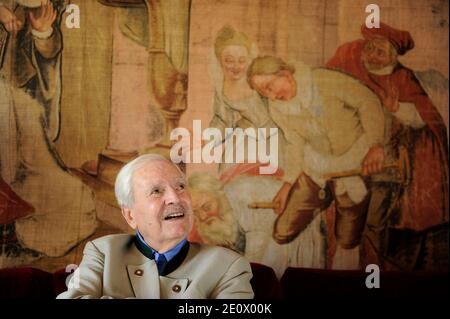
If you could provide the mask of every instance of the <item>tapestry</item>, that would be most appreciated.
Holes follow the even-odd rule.
[[[362,269],[374,263],[384,270],[448,270],[448,85],[449,31],[448,0],[395,1],[325,0],[0,0],[0,268],[28,265],[52,272],[80,262],[85,242],[111,233],[134,233],[125,222],[114,194],[115,177],[122,166],[141,154],[156,153],[171,159],[186,173],[195,219],[189,241],[223,246],[243,254],[249,261],[270,266],[280,279],[287,267],[330,269]]]

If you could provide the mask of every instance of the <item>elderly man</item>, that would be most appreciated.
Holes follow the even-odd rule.
[[[363,264],[376,263],[386,268],[403,269],[421,268],[436,269],[441,264],[448,266],[448,161],[447,130],[443,119],[411,70],[400,63],[397,58],[414,48],[414,42],[409,32],[396,29],[381,22],[380,28],[368,29],[363,23],[361,30],[364,39],[343,44],[326,65],[347,73],[357,78],[374,91],[380,99],[384,107],[387,131],[386,142],[392,154],[400,144],[407,148],[411,160],[412,176],[410,184],[403,188],[392,175],[377,176],[373,181],[371,187],[372,196],[362,248]]]
[[[176,165],[163,157],[153,154],[141,156],[125,165],[118,174],[115,187],[117,200],[122,208],[122,213],[127,222],[136,232],[136,236],[126,234],[105,236],[88,243],[85,248],[83,260],[71,279],[68,291],[61,294],[57,298],[253,298],[253,293],[250,281],[252,275],[249,263],[244,257],[226,248],[191,244],[186,240],[193,223],[193,214],[191,206],[191,198],[186,186],[185,176]]]
[[[324,69],[311,69],[302,65],[290,66],[277,57],[266,56],[255,59],[248,70],[248,80],[250,85],[262,95],[270,99],[270,112],[276,123],[282,128],[290,143],[287,149],[287,164],[285,168],[285,182],[273,200],[278,216],[274,226],[273,237],[280,244],[291,242],[311,221],[321,210],[327,208],[334,199],[337,207],[336,229],[335,230],[338,243],[342,249],[354,249],[359,243],[364,225],[368,199],[368,193],[363,179],[359,176],[351,176],[329,181],[326,175],[331,173],[361,168],[363,175],[368,175],[381,171],[384,163],[383,139],[384,135],[384,118],[379,100],[369,89],[351,77],[338,72]]]

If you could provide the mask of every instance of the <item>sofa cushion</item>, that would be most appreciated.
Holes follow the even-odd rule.
[[[53,275],[47,272],[38,269],[26,267],[20,268],[10,268],[0,269],[0,299],[51,299],[55,297],[54,292],[52,287]]]
[[[253,271],[253,276],[251,280],[251,284],[255,295],[254,299],[282,299],[282,293],[280,284],[273,269],[265,265],[257,263],[251,263],[252,273]]]
[[[61,269],[53,273],[53,282],[52,280],[54,295],[55,293],[55,297],[64,292],[67,291],[67,284],[66,286],[67,277],[72,273],[65,270],[67,269]]]
[[[449,292],[448,283],[448,272],[428,272],[418,271],[402,272],[398,271],[380,272],[380,288],[373,288],[369,289],[366,285],[366,279],[370,274],[363,271],[355,270],[329,270],[298,268],[287,268],[280,281],[281,287],[285,298],[364,298],[411,298],[415,298],[419,297],[430,298],[448,296]]]

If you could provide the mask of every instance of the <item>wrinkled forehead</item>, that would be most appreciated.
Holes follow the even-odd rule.
[[[274,74],[267,75],[265,74],[260,74],[258,75],[253,75],[251,78],[252,83],[255,88],[258,89],[262,89],[273,81],[276,77],[276,75]]]
[[[222,57],[226,56],[241,57],[247,57],[249,53],[248,52],[247,48],[245,46],[237,45],[229,45],[225,47],[221,53],[221,54]]]
[[[220,208],[221,204],[221,199],[208,192],[200,192],[193,190],[195,191],[190,191],[190,193],[192,200],[192,206],[194,210],[202,209],[203,210],[208,210]]]
[[[365,46],[366,49],[377,48],[377,49],[390,50],[392,45],[388,39],[380,36],[376,36],[368,40]]]
[[[199,202],[213,201],[217,201],[219,199],[219,195],[214,193],[215,192],[209,191],[199,190],[194,188],[193,190],[191,187],[190,192],[193,199]]]
[[[185,182],[185,177],[181,170],[171,163],[170,162],[161,160],[162,161],[154,161],[144,164],[135,170],[133,176],[133,184],[147,185],[166,184],[171,184],[176,183],[181,181]]]

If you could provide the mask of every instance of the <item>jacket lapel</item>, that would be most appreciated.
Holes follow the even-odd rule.
[[[127,265],[127,269],[130,280],[135,296],[139,299],[160,299],[160,287],[158,270],[156,264],[153,260],[148,260],[144,263],[139,265]]]
[[[143,299],[182,298],[189,285],[189,279],[183,278],[185,274],[176,271],[185,260],[190,260],[196,248],[190,249],[189,243],[183,247],[179,254],[167,265],[167,275],[159,275],[156,263],[153,259],[145,256],[144,254],[149,252],[141,251],[137,248],[134,239],[129,244],[131,246],[125,262],[130,283],[136,298]]]

